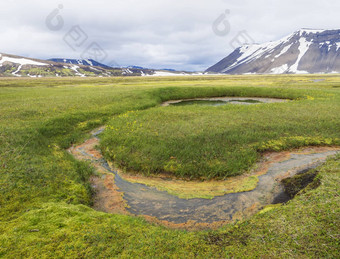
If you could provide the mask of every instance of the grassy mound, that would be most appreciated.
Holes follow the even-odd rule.
[[[116,163],[118,167],[131,171],[141,172],[147,175],[151,174],[170,173],[177,177],[208,179],[217,178],[223,178],[240,174],[248,170],[257,161],[262,151],[277,151],[304,146],[315,145],[340,145],[339,132],[340,121],[337,112],[340,108],[340,94],[329,96],[320,91],[292,90],[283,91],[279,89],[267,88],[252,88],[248,90],[241,88],[214,89],[214,93],[220,95],[243,96],[258,96],[283,97],[297,99],[286,103],[262,104],[245,106],[233,105],[214,107],[196,105],[176,107],[158,107],[142,111],[130,111],[115,117],[109,122],[101,143],[106,158]],[[201,94],[202,89],[191,89],[192,93]]]

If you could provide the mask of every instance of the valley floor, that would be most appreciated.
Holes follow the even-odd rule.
[[[274,108],[246,108],[240,115],[231,108],[221,108],[220,112],[227,116],[236,116],[256,114],[266,123],[271,120],[275,120],[273,113],[288,123],[271,125],[265,124],[261,131],[274,133],[252,138],[252,123],[239,120],[232,124],[231,132],[236,134],[230,141],[236,153],[244,155],[248,160],[241,161],[229,154],[216,153],[216,158],[223,165],[203,163],[206,168],[218,169],[216,177],[220,177],[227,173],[232,175],[240,169],[247,171],[263,152],[285,150],[308,145],[323,146],[339,145],[340,75],[286,76],[243,76],[148,78],[125,78],[93,79],[89,78],[37,79],[0,79],[0,257],[7,258],[89,258],[100,257],[137,258],[144,257],[229,258],[261,257],[280,258],[284,257],[307,258],[335,258],[339,256],[340,155],[335,156],[318,168],[318,175],[316,179],[321,185],[316,189],[308,188],[285,205],[268,207],[253,217],[227,225],[217,230],[193,231],[176,230],[149,223],[143,218],[126,215],[108,214],[91,209],[93,192],[89,179],[95,173],[88,163],[75,160],[66,150],[73,144],[81,143],[89,137],[89,132],[95,128],[121,121],[121,136],[113,141],[108,133],[101,149],[107,148],[107,156],[117,162],[136,161],[127,167],[139,169],[137,157],[127,149],[144,152],[145,139],[137,138],[132,142],[125,126],[126,118],[116,118],[132,110],[136,119],[150,120],[156,114],[161,119],[158,127],[171,118],[171,111],[158,110],[163,101],[186,98],[222,96],[249,96],[287,98],[293,100],[290,104],[275,104]],[[167,161],[161,156],[158,163],[154,163],[158,149],[149,148],[150,159],[143,167],[157,172]],[[227,124],[221,123],[209,137],[217,143],[224,139],[223,131]],[[114,157],[109,147],[120,146],[125,140],[127,144],[123,150],[124,157]],[[185,120],[193,120],[183,114],[177,125],[183,128],[183,134],[189,134],[190,128],[183,127]],[[203,109],[198,111],[206,124],[213,113]],[[207,141],[201,133],[191,131],[193,140]],[[177,171],[180,176],[188,176],[191,167],[183,167]],[[196,156],[196,152],[188,152],[188,157],[182,156],[184,164]],[[233,142],[241,126],[246,137]],[[223,171],[225,161],[233,161],[229,169]],[[166,136],[168,127],[159,129],[159,134]],[[203,174],[208,171],[198,171],[196,176],[215,177]],[[135,136],[142,136],[146,132],[140,129]],[[215,152],[214,147],[208,147],[208,152]],[[162,112],[166,112],[169,117],[162,117]],[[171,150],[178,152],[175,145]],[[184,108],[177,108],[180,114]],[[161,138],[166,145],[167,139]],[[191,164],[193,169],[198,164]],[[315,81],[321,78],[325,81]]]

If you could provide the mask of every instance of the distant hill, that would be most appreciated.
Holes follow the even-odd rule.
[[[301,29],[286,37],[278,41],[259,44],[245,45],[236,49],[228,56],[206,70],[206,72],[232,74],[293,74],[316,73],[340,73],[340,30],[323,30]]]
[[[103,77],[126,76],[178,76],[201,75],[203,73],[198,73],[177,71],[169,69],[165,70],[159,70],[151,69],[135,66],[131,66],[127,68],[113,68],[90,59],[89,60],[75,59],[69,59],[55,58],[47,60],[43,60],[12,55],[8,54],[0,53],[0,77],[73,77],[71,76],[80,77]]]
[[[88,66],[101,67],[108,69],[113,68],[111,67],[106,65],[98,62],[92,59],[74,59],[56,58],[51,58],[53,59],[48,59],[48,61],[52,61],[53,62],[69,64],[80,65]]]
[[[8,54],[0,53],[0,77],[65,77],[69,76],[82,77],[102,77],[125,76],[142,76],[155,74],[155,70],[145,69],[137,69],[133,68],[129,69],[119,68],[113,68],[92,60],[59,59],[43,60],[12,55]]]

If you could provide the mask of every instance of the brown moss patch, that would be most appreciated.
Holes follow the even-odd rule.
[[[129,214],[126,208],[126,204],[123,198],[123,194],[117,190],[118,189],[114,183],[114,175],[109,173],[105,174],[101,174],[100,176],[91,176],[91,183],[95,191],[93,208],[99,211],[102,211],[107,213],[120,214]]]
[[[150,216],[145,215],[141,215],[144,219],[150,223],[164,226],[168,228],[175,229],[182,229],[190,231],[197,231],[202,230],[213,229],[215,230],[223,226],[231,223],[231,221],[221,221],[209,223],[201,223],[194,221],[188,221],[184,223],[178,223],[178,224],[171,222],[163,220],[159,220],[158,218]]]

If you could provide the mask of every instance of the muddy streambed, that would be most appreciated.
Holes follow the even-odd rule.
[[[97,177],[92,180],[93,186],[96,191],[95,203],[94,207],[99,210],[107,212],[120,213],[145,216],[146,218],[169,225],[179,226],[193,223],[196,224],[213,224],[219,222],[230,222],[255,213],[265,206],[281,199],[286,199],[280,180],[294,175],[307,169],[314,168],[324,162],[328,157],[336,154],[340,150],[335,148],[307,148],[301,151],[295,152],[281,152],[285,154],[268,157],[269,161],[266,162],[265,172],[253,174],[258,176],[259,181],[256,188],[251,191],[236,193],[231,193],[211,199],[203,199],[199,198],[189,199],[181,199],[166,192],[143,184],[130,182],[123,179],[117,171],[113,170],[103,158],[100,152],[95,148],[99,143],[98,135],[104,130],[102,129],[93,132],[93,137],[81,145],[69,149],[69,152],[73,154],[77,159],[88,161],[99,171],[101,176]]]
[[[248,97],[215,97],[211,98],[197,98],[193,99],[173,100],[162,103],[162,106],[181,106],[194,105],[213,106],[230,105],[228,104],[239,105],[250,105],[268,103],[277,103],[286,102],[289,100],[283,99],[266,98]]]

